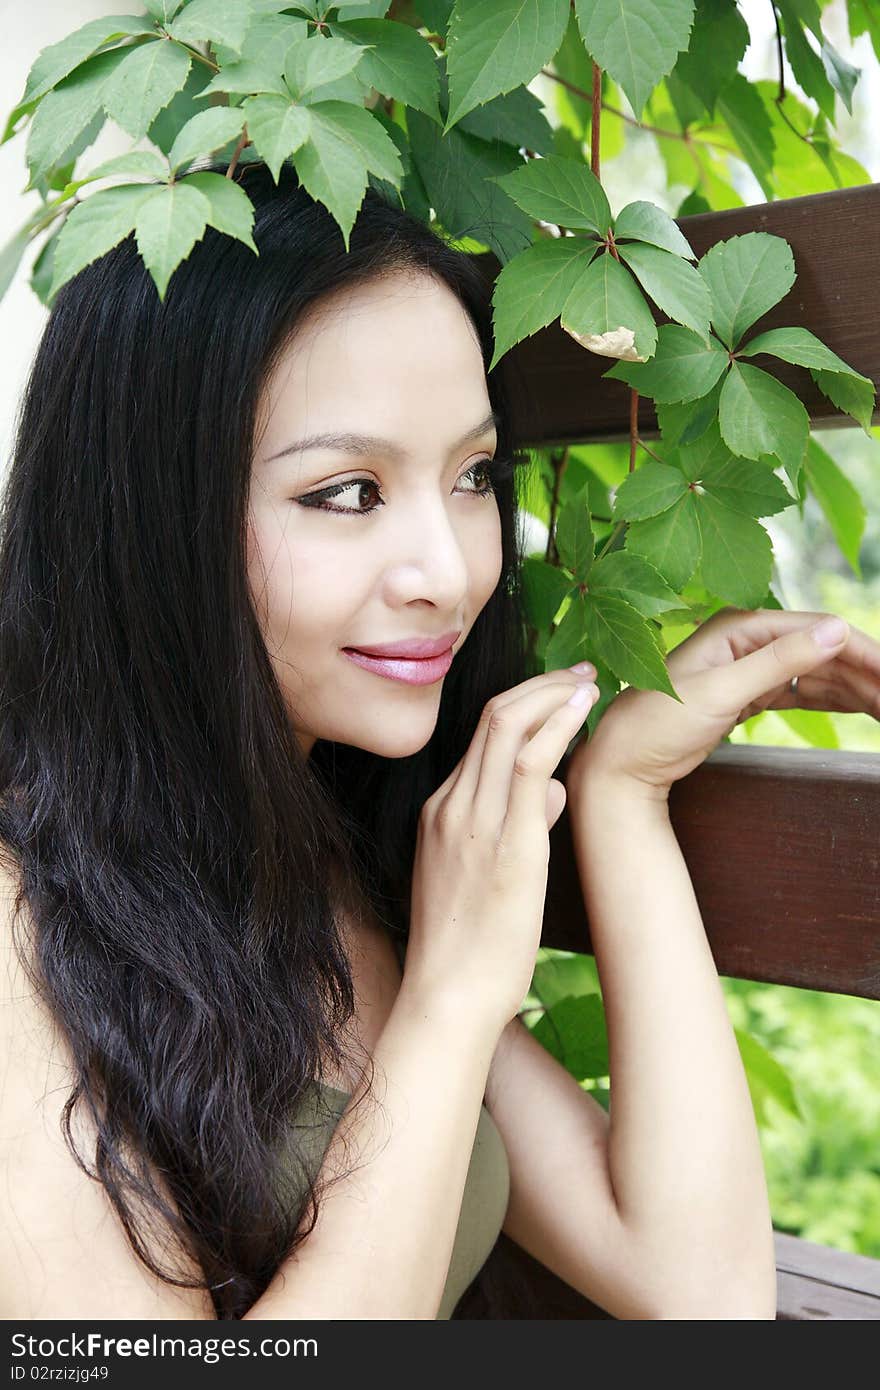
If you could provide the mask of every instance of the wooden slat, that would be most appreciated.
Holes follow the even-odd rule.
[[[880,754],[720,744],[691,775],[672,786],[669,805],[671,820],[692,880],[717,969],[722,975],[880,999]],[[592,948],[566,808],[551,832],[551,851],[542,945],[590,953]]]
[[[777,1320],[857,1319],[862,1320],[880,1320],[880,1260],[835,1249],[783,1233],[775,1232],[777,1274]]]
[[[880,1260],[839,1250],[781,1232],[774,1232],[777,1273],[777,1320],[822,1320],[827,1319],[880,1320]],[[483,1293],[483,1281],[479,1279],[464,1292],[454,1311],[456,1319],[615,1320],[612,1315],[565,1283],[502,1232],[487,1262],[489,1297]]]
[[[793,249],[797,278],[790,292],[749,331],[749,337],[768,328],[783,326],[806,326],[853,368],[880,384],[880,330],[876,292],[880,279],[880,183],[689,217],[678,221],[698,257],[719,240],[751,231],[764,231],[784,237]],[[514,421],[519,441],[533,446],[626,438],[629,430],[629,388],[623,383],[601,379],[614,362],[584,350],[560,328],[557,321],[509,350],[509,364],[514,384]],[[854,424],[821,395],[807,370],[760,356],[754,364],[772,372],[803,399],[815,427]],[[640,400],[639,430],[646,437],[657,436],[656,416],[649,400]],[[473,257],[487,279],[494,280],[501,266],[495,255],[489,253]]]

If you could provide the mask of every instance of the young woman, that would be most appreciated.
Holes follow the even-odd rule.
[[[279,185],[258,162],[238,171],[256,205],[259,255],[209,230],[159,299],[130,239],[86,268],[57,295],[23,401],[0,543],[0,838],[5,847],[0,1095],[0,1311],[5,1318],[447,1318],[484,1265],[500,1230],[617,1318],[774,1317],[774,1247],[760,1150],[744,1074],[694,896],[667,814],[667,792],[748,712],[795,703],[814,708],[877,710],[880,647],[854,628],[828,649],[810,631],[819,614],[723,609],[668,658],[680,700],[627,688],[573,754],[563,783],[552,776],[587,717],[595,668],[528,676],[522,639],[513,444],[501,369],[486,374],[493,344],[485,288],[466,257],[370,190],[346,251],[335,223],[285,168]],[[608,1021],[613,1089],[611,1118],[534,1039],[518,1018],[540,941],[551,829],[567,793]]]

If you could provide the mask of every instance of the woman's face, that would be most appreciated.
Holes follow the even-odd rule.
[[[403,272],[336,294],[309,313],[267,384],[251,477],[248,536],[248,578],[267,648],[305,756],[318,738],[348,744],[391,758],[408,756],[426,745],[435,727],[444,675],[416,685],[351,659],[343,649],[382,646],[408,639],[453,636],[453,660],[499,581],[502,562],[500,517],[483,465],[495,452],[496,436],[478,339],[465,311],[449,288],[424,272]],[[302,447],[308,436],[347,434],[374,439],[325,441]],[[401,669],[431,677],[430,666],[413,662]],[[316,494],[345,484],[332,498]]]

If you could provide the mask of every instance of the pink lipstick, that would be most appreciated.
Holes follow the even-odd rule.
[[[426,685],[436,683],[448,673],[453,661],[452,646],[437,656],[411,659],[387,656],[375,656],[350,648],[342,648],[344,654],[357,665],[384,677],[416,685]]]

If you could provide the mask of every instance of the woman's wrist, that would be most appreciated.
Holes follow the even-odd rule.
[[[565,783],[569,808],[589,798],[595,798],[604,803],[620,800],[668,808],[670,785],[662,782],[652,783],[618,770],[606,759],[596,739],[580,745],[569,762],[565,776]]]

